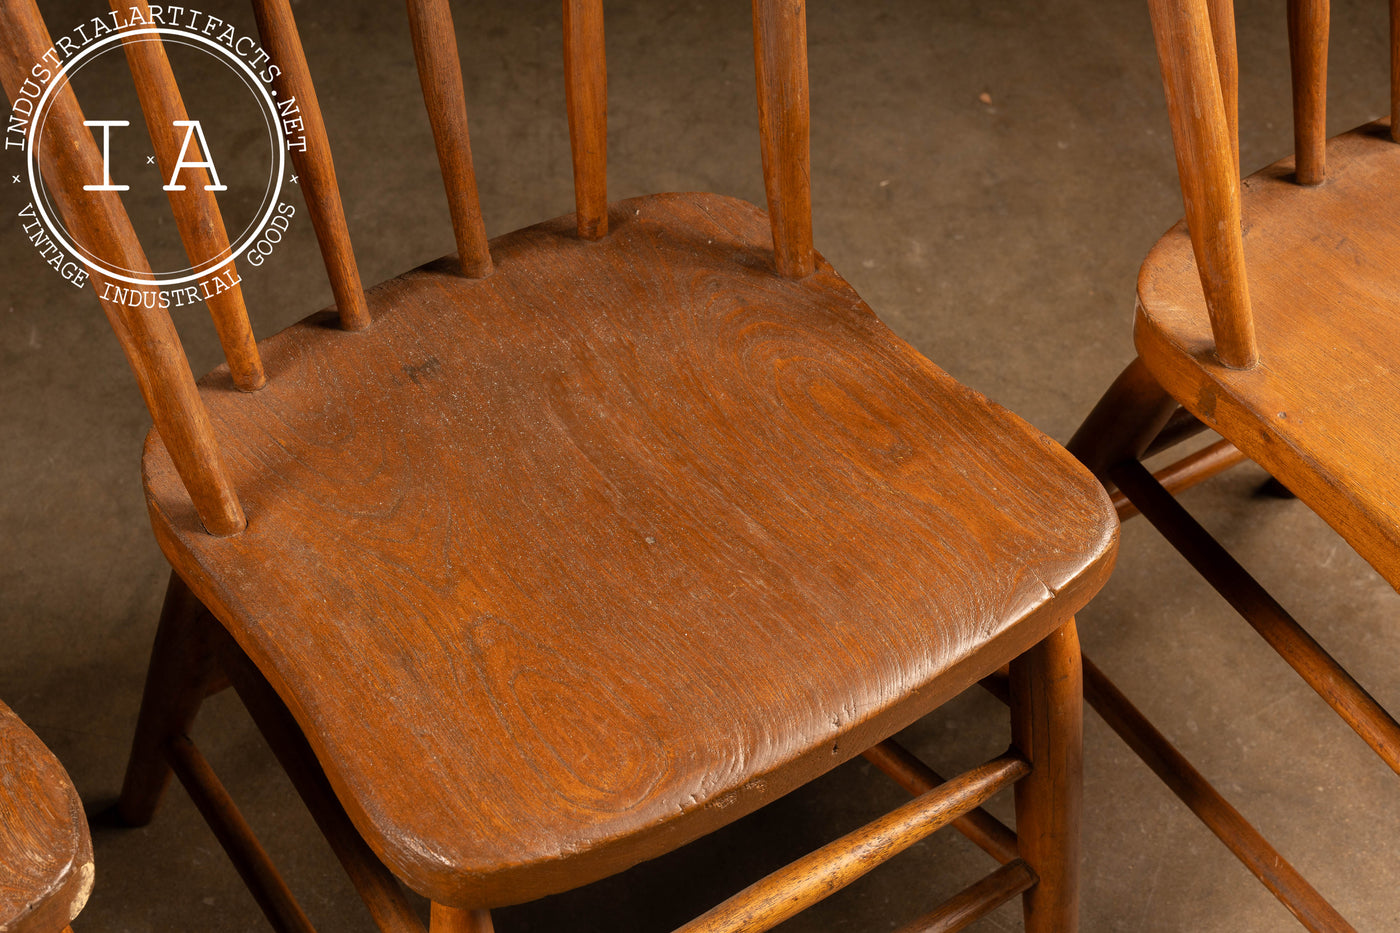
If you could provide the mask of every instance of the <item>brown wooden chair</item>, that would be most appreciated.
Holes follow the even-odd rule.
[[[1391,117],[1325,140],[1325,85],[1329,18],[1327,0],[1290,0],[1287,6],[1294,96],[1296,153],[1240,181],[1238,145],[1238,71],[1231,0],[1149,0],[1187,215],[1152,249],[1140,271],[1134,336],[1139,356],[1114,383],[1068,445],[1112,489],[1121,518],[1140,512],[1393,769],[1400,771],[1400,726],[1170,495],[1249,457],[1315,510],[1394,586],[1400,587],[1400,475],[1396,444],[1400,395],[1400,307],[1395,285],[1400,251],[1400,147],[1394,142],[1400,122],[1400,4],[1392,3]],[[1105,719],[1280,900],[1311,930],[1352,929],[1090,661],[1085,660],[1086,696]],[[1141,462],[1208,427],[1223,438],[1152,475]]]
[[[262,43],[282,70],[275,90],[300,102],[310,146],[294,155],[337,304],[254,346],[239,302],[213,308],[230,362],[195,384],[165,311],[105,304],[154,416],[143,467],[153,529],[173,568],[120,807],[131,824],[148,822],[174,769],[278,930],[309,930],[307,920],[187,733],[204,696],[232,682],[384,930],[422,929],[399,882],[430,898],[433,933],[490,930],[489,910],[579,886],[683,845],[862,753],[916,795],[913,801],[779,870],[684,927],[685,931],[766,930],[952,821],[1003,865],[910,928],[954,931],[1022,891],[1028,930],[1076,929],[1081,738],[1079,653],[1072,616],[1105,581],[1118,528],[1105,492],[1070,455],[1013,415],[963,387],[895,337],[811,246],[805,8],[792,0],[757,0],[753,20],[768,213],[717,194],[663,194],[607,204],[605,77],[600,3],[565,2],[565,59],[578,212],[486,242],[476,194],[455,38],[446,0],[410,0],[407,15],[456,235],[458,254],[362,291],[322,121],[288,0],[256,0]],[[81,192],[101,161],[71,91],[57,96],[46,137],[47,183],[70,228],[129,268],[149,269],[117,194]],[[946,782],[888,737],[983,678],[1012,703],[1010,752]],[[147,119],[159,129],[184,110],[159,43],[127,45]],[[4,0],[5,87],[49,44],[32,0]],[[174,205],[178,217],[217,218],[213,197],[192,184]],[[979,807],[1015,782],[1015,834]],[[181,224],[191,251],[227,242],[213,221]],[[157,158],[169,165],[175,143],[154,133]]]
[[[0,702],[0,933],[70,933],[68,925],[79,914],[88,898],[94,878],[91,840],[82,804],[63,766],[13,711]]]

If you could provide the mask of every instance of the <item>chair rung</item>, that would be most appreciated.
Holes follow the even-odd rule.
[[[983,804],[989,798],[1030,772],[1030,765],[1021,757],[1009,754],[983,764],[923,794],[908,803],[817,850],[777,870],[679,929],[675,933],[759,933],[775,926],[839,890],[963,814]]]
[[[913,795],[923,794],[944,783],[945,779],[897,741],[891,739],[880,743],[863,753],[865,758]],[[983,808],[978,807],[953,821],[953,827],[1003,864],[1016,860],[1019,852],[1016,834]]]
[[[1316,933],[1355,933],[1354,929],[1260,833],[1117,688],[1085,654],[1083,661],[1085,698],[1106,723],[1166,785],[1307,929]]]
[[[1215,476],[1248,459],[1230,441],[1222,439],[1154,472],[1153,476],[1164,489],[1173,494],[1180,492]],[[1124,521],[1139,514],[1139,510],[1120,489],[1114,491],[1111,497],[1120,521]]]
[[[1109,471],[1110,477],[1157,530],[1189,563],[1276,651],[1392,769],[1400,773],[1400,725],[1287,612],[1193,517],[1139,462],[1129,460]]]
[[[166,756],[172,768],[232,862],[272,926],[280,933],[315,933],[314,929],[239,810],[203,756],[188,738],[179,735],[166,746]]]
[[[955,933],[988,914],[1013,897],[1028,890],[1039,881],[1032,869],[1023,861],[1017,859],[1007,863],[952,897],[933,910],[899,928],[895,933]]]

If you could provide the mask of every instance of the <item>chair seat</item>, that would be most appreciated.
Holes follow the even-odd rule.
[[[91,843],[82,804],[66,772],[55,757],[9,708],[0,702],[0,929],[9,933],[59,933],[84,907],[92,887],[94,875]]]
[[[1393,585],[1400,589],[1400,146],[1390,140],[1387,123],[1373,123],[1331,140],[1327,149],[1327,180],[1318,187],[1300,187],[1293,182],[1293,159],[1280,161],[1244,180],[1242,203],[1246,264],[1261,363],[1249,371],[1229,370],[1216,361],[1200,282],[1184,221],[1169,231],[1150,253],[1139,275],[1135,337],[1140,355],[1160,384],[1188,410],[1235,444],[1314,509]]]
[[[493,240],[496,272],[481,281],[454,276],[455,260],[433,263],[370,290],[371,328],[350,334],[317,315],[262,343],[269,386],[239,394],[221,368],[201,386],[250,524],[239,536],[205,535],[154,431],[144,461],[155,532],[172,563],[258,665],[301,724],[351,818],[390,868],[421,893],[454,906],[503,906],[581,884],[669,850],[762,805],[883,739],[1009,660],[1061,625],[1107,578],[1118,528],[1105,492],[1067,453],[1021,420],[948,377],[892,334],[826,262],[801,282],[774,276],[767,216],[747,203],[711,195],[659,195],[614,204],[607,239],[580,241],[566,217]]]

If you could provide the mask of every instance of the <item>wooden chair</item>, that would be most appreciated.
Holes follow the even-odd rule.
[[[491,930],[490,909],[573,888],[675,849],[862,753],[916,796],[912,801],[755,883],[682,929],[764,931],[951,821],[1002,866],[909,928],[957,930],[1022,891],[1028,930],[1076,929],[1081,738],[1079,657],[1073,617],[1108,576],[1118,528],[1105,492],[1069,454],[1010,413],[961,386],[894,336],[812,247],[804,5],[790,0],[757,0],[753,14],[763,161],[770,213],[716,194],[663,194],[607,204],[605,177],[606,107],[601,5],[595,0],[565,2],[564,43],[577,213],[487,241],[478,204],[456,44],[447,0],[409,0],[408,20],[457,240],[457,254],[364,291],[359,282],[323,123],[288,0],[255,0],[262,42],[280,68],[278,99],[299,101],[310,146],[294,155],[337,305],[253,346],[240,304],[215,309],[230,361],[195,384],[164,311],[106,305],[156,422],[143,458],[151,521],[172,573],[119,808],[133,825],[150,820],[172,772],[184,783],[277,930],[309,930],[308,921],[187,733],[203,698],[231,682],[309,807],[382,930],[422,929],[399,882],[430,898],[432,933]],[[983,678],[1012,704],[1012,750],[948,782],[888,737]],[[70,91],[49,116],[48,184],[70,227],[130,268],[149,268],[116,194],[82,195],[100,159]],[[127,46],[146,116],[158,128],[183,108],[158,43]],[[6,88],[49,41],[32,0],[4,0]],[[979,807],[1014,782],[1016,833]],[[175,212],[214,217],[214,201],[191,184]],[[192,223],[184,242],[207,236],[211,225]]]
[[[79,914],[88,898],[94,878],[91,840],[81,801],[61,764],[11,709],[0,702],[0,933],[71,933],[68,924]]]
[[[1397,207],[1400,149],[1394,142],[1400,122],[1400,4],[1392,3],[1391,117],[1325,140],[1325,90],[1328,26],[1327,0],[1290,0],[1287,6],[1292,71],[1296,153],[1239,182],[1237,66],[1231,0],[1149,0],[1187,215],[1152,249],[1140,271],[1134,336],[1139,356],[1114,383],[1069,444],[1071,450],[1111,488],[1123,519],[1140,512],[1393,769],[1400,771],[1400,726],[1170,495],[1249,457],[1315,510],[1394,586],[1400,587],[1400,482],[1395,445],[1400,403],[1400,318],[1395,287],[1400,241]],[[1086,657],[1086,696],[1107,721],[1306,927],[1315,931],[1352,929]],[[1208,427],[1223,439],[1152,475],[1140,462]]]

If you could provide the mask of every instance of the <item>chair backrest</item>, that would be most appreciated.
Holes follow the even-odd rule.
[[[1245,267],[1241,221],[1238,128],[1238,71],[1233,0],[1148,0],[1166,94],[1187,221],[1211,323],[1217,358],[1231,368],[1251,368],[1258,360]],[[1325,119],[1329,0],[1287,0],[1287,13],[1293,100],[1296,177],[1298,185],[1319,185],[1325,178]],[[1391,0],[1391,134],[1400,140],[1400,2]]]
[[[206,530],[215,535],[238,534],[247,523],[173,322],[159,302],[125,301],[105,297],[108,278],[95,269],[90,277],[134,374],[157,429]],[[752,0],[763,168],[779,274],[798,278],[813,272],[805,0]],[[280,70],[272,85],[281,102],[297,101],[307,144],[291,152],[327,271],[342,327],[353,331],[370,326],[369,311],[352,248],[325,127],[289,0],[252,0],[262,45]],[[448,0],[407,0],[408,23],[446,193],[463,275],[482,278],[492,271],[470,150],[462,74]],[[156,281],[117,190],[86,190],[104,175],[104,158],[67,83],[52,90],[39,156],[49,196],[76,240],[141,281]],[[565,77],[579,236],[596,239],[607,235],[606,140],[606,73],[601,0],[563,0]],[[184,140],[168,130],[187,115],[161,41],[122,41],[162,174],[172,175]],[[0,0],[0,80],[12,102],[37,94],[30,70],[54,50],[35,0]],[[266,381],[241,292],[235,287],[208,300],[235,386],[255,392]],[[201,181],[169,194],[180,237],[191,260],[229,250],[229,239],[214,195]],[[110,0],[120,14],[134,7],[149,17],[146,0]]]

